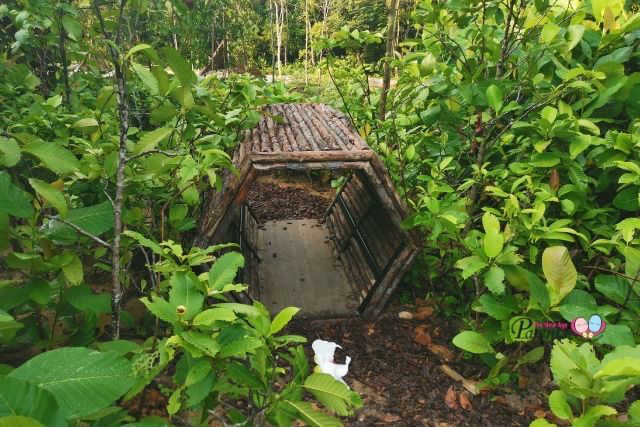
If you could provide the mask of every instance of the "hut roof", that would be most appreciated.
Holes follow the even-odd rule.
[[[245,134],[245,138],[238,148],[234,160],[238,160],[248,154],[259,153],[289,153],[343,151],[354,151],[371,150],[343,114],[326,105],[320,104],[274,104],[262,108],[263,117],[256,126]]]

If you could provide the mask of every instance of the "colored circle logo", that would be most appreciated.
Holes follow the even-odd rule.
[[[606,323],[602,317],[597,314],[593,314],[587,319],[583,317],[579,317],[575,319],[571,322],[571,330],[577,335],[587,339],[592,339],[598,336],[604,331],[606,327]]]

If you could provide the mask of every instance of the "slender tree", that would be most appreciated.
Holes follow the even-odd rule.
[[[119,339],[120,331],[120,320],[121,302],[123,295],[122,285],[120,281],[121,268],[120,249],[120,241],[123,228],[123,222],[122,217],[124,201],[125,179],[125,167],[127,160],[127,136],[129,124],[129,114],[125,76],[123,71],[122,58],[119,48],[121,41],[125,5],[127,0],[120,1],[118,18],[114,35],[112,39],[108,32],[97,0],[93,0],[93,8],[99,22],[102,33],[107,43],[107,47],[114,70],[114,74],[117,97],[119,118],[119,137],[118,158],[116,172],[116,191],[113,203],[114,213],[114,239],[111,246],[112,254],[112,296],[111,300],[112,316],[112,339]]]
[[[384,63],[384,73],[382,93],[380,99],[379,116],[380,120],[384,120],[386,115],[386,102],[391,80],[391,61],[393,57],[394,47],[394,42],[396,35],[397,13],[399,5],[399,0],[389,0],[386,48],[386,53]]]

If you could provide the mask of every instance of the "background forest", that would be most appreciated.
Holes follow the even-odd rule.
[[[640,288],[640,16],[637,2],[618,0],[175,0],[5,0],[0,7],[0,426],[292,425],[295,419],[320,427],[352,422],[363,399],[343,382],[310,367],[302,336],[287,334],[285,327],[299,310],[290,306],[273,317],[260,302],[239,304],[230,296],[246,288],[233,280],[245,262],[232,243],[204,248],[190,247],[208,188],[220,188],[220,173],[232,167],[230,155],[243,131],[259,123],[261,105],[285,102],[323,102],[342,110],[369,145],[382,157],[410,211],[404,226],[420,234],[421,253],[393,301],[415,315],[426,300],[443,322],[453,323],[457,361],[481,367],[473,390],[488,395],[515,388],[549,394],[543,409],[525,415],[532,426],[640,426],[640,422]],[[537,322],[569,322],[596,314],[606,323],[591,337],[539,330],[529,342],[514,342],[512,319],[520,315]],[[133,398],[144,399],[153,387],[167,397],[161,416],[137,417],[126,404]],[[527,365],[537,373],[549,367],[553,383],[524,381]],[[428,330],[416,328],[416,342],[431,343]],[[404,322],[396,316],[386,316],[379,322]]]

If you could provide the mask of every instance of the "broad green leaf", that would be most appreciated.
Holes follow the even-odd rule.
[[[60,213],[61,217],[66,217],[68,210],[67,202],[62,192],[57,188],[46,182],[31,177],[29,180],[30,185],[35,189],[37,193],[41,196],[48,202]]]
[[[215,357],[219,352],[221,348],[217,340],[213,338],[209,335],[204,333],[193,331],[188,331],[180,333],[180,337],[190,344],[197,348],[198,350],[211,357]]]
[[[17,321],[8,313],[0,309],[0,343],[7,343],[11,341],[19,329],[23,328],[23,324]]]
[[[503,269],[499,267],[494,265],[485,273],[484,278],[484,284],[493,294],[500,295],[504,293],[505,289],[504,281],[505,277],[505,273]]]
[[[113,86],[106,86],[101,89],[96,100],[96,110],[100,112],[108,106],[115,106],[116,100],[115,94]]]
[[[638,211],[640,209],[639,198],[639,188],[635,186],[631,186],[626,188],[622,190],[614,197],[613,202],[614,207],[625,211],[634,212]]]
[[[0,211],[0,251],[5,250],[9,245],[9,217],[6,212]]]
[[[503,95],[501,89],[494,84],[487,88],[486,93],[487,99],[489,104],[496,113],[499,113],[502,108],[503,102]]]
[[[185,110],[190,110],[194,105],[194,100],[192,92],[190,87],[186,86],[181,86],[174,89],[171,94],[181,105]]]
[[[545,350],[545,346],[538,346],[525,354],[518,359],[515,367],[513,368],[515,372],[519,366],[526,364],[533,364],[539,362],[544,356]]]
[[[572,427],[591,427],[595,425],[602,417],[614,415],[618,413],[616,409],[610,406],[604,405],[596,405],[588,408],[584,414],[577,418],[573,420]]]
[[[82,118],[84,119],[80,119],[73,124],[74,129],[75,128],[91,128],[98,127],[99,125],[98,121],[94,118]]]
[[[336,418],[328,415],[315,409],[314,408],[311,403],[307,402],[286,400],[285,402],[298,412],[302,419],[303,419],[313,427],[341,427],[344,425]]]
[[[478,354],[495,353],[495,351],[488,340],[481,334],[473,331],[463,331],[455,336],[452,341],[455,346],[471,353]]]
[[[592,137],[588,135],[578,135],[573,137],[570,143],[569,147],[569,151],[571,159],[574,159],[585,150],[592,144]]]
[[[606,297],[610,300],[620,305],[624,304],[628,297],[631,290],[628,280],[615,275],[598,274],[595,279],[595,288]]]
[[[82,262],[78,256],[74,255],[71,262],[62,267],[62,271],[69,282],[74,285],[77,285],[81,283],[83,279],[83,267]]]
[[[560,32],[561,27],[552,22],[548,22],[543,28],[540,35],[540,42],[543,44],[547,44],[551,42],[556,36]]]
[[[64,29],[67,33],[70,39],[77,42],[81,38],[82,34],[82,25],[75,19],[70,16],[66,15],[62,19],[62,24]]]
[[[0,212],[20,218],[30,218],[34,213],[34,209],[31,203],[32,197],[29,193],[14,185],[9,174],[5,171],[0,171]]]
[[[61,408],[71,419],[84,417],[103,409],[110,405],[126,392],[133,385],[133,375],[130,362],[114,353],[104,353],[80,347],[65,347],[40,354],[32,358],[9,374],[8,378],[13,378],[26,381],[52,393]]]
[[[407,160],[411,161],[415,156],[416,152],[415,146],[416,145],[412,144],[407,148],[405,155]]]
[[[632,330],[626,325],[607,324],[603,333],[596,339],[599,344],[607,344],[616,347],[623,345],[634,346],[636,343]]]
[[[55,142],[32,141],[23,147],[23,151],[31,154],[38,158],[43,163],[45,167],[60,175],[64,175],[79,171],[80,167],[80,162],[72,152]]]
[[[148,44],[142,43],[131,48],[125,56],[125,60],[129,59],[132,55],[138,52],[149,49],[152,49],[152,46]]]
[[[239,252],[228,252],[217,259],[211,268],[208,275],[208,284],[207,288],[209,295],[217,292],[224,288],[225,285],[233,283],[238,270],[244,266],[244,257]]]
[[[114,212],[111,204],[108,200],[99,204],[83,208],[72,209],[68,211],[66,220],[82,229],[96,236],[98,236],[112,229],[114,225]],[[77,232],[65,224],[53,221],[50,228],[49,233],[52,238],[56,239],[74,241],[78,236]]]
[[[568,41],[567,39],[566,51],[570,51],[574,49],[582,39],[586,28],[582,25],[570,25],[567,29]]]
[[[233,322],[237,317],[233,310],[223,307],[214,308],[205,310],[196,315],[193,320],[193,326],[210,326],[218,321]]]
[[[178,313],[183,320],[190,320],[201,311],[204,299],[204,295],[199,292],[199,281],[192,271],[187,273],[178,271],[173,274],[170,279],[170,283],[171,289],[169,295],[169,301],[178,311],[183,313]],[[178,310],[178,307],[182,307],[184,310]]]
[[[582,317],[587,318],[598,311],[598,307],[595,298],[592,294],[581,289],[575,289],[567,295],[563,300],[563,304],[557,307],[558,310],[565,320],[569,322],[578,317]]]
[[[591,0],[592,13],[598,24],[603,21],[606,9],[609,8],[610,13],[615,17],[619,15],[623,11],[624,7],[624,0]]]
[[[157,243],[145,237],[140,233],[129,230],[124,230],[123,234],[135,240],[140,244],[152,250],[156,254],[161,256],[165,255],[163,248]]]
[[[111,312],[111,299],[110,294],[106,293],[95,294],[90,287],[86,285],[72,286],[64,292],[64,299],[76,309],[82,312],[89,312],[93,313],[97,316]]]
[[[156,78],[152,72],[148,68],[141,65],[137,63],[133,63],[132,67],[135,72],[152,95],[159,95],[159,84]]]
[[[620,231],[625,242],[629,243],[633,240],[634,236],[636,230],[640,229],[640,218],[627,218],[620,222],[616,225],[615,229]]]
[[[12,167],[16,165],[19,161],[21,157],[20,149],[17,143],[14,138],[8,139],[0,135],[0,165],[7,167]]]
[[[205,378],[211,371],[212,367],[211,361],[205,358],[197,360],[190,368],[185,381],[185,386],[189,387],[190,386],[199,382]]]
[[[504,243],[504,238],[502,234],[498,232],[491,231],[486,233],[483,240],[483,246],[485,255],[490,258],[494,258],[499,255],[502,251]]]
[[[189,87],[196,82],[197,78],[190,64],[174,49],[170,47],[162,49],[162,53],[165,57],[169,65],[184,87]]]
[[[273,335],[277,333],[285,327],[300,309],[295,307],[287,307],[280,311],[274,318],[271,324],[269,335]]]
[[[625,273],[627,276],[635,278],[640,271],[640,250],[629,246],[623,249],[623,253],[625,257]]]
[[[143,347],[137,343],[132,341],[126,340],[114,340],[110,341],[100,342],[96,343],[96,345],[99,350],[103,352],[113,352],[123,356],[132,353],[140,353],[143,351]]]
[[[462,278],[466,279],[470,277],[488,265],[483,259],[478,256],[469,256],[459,260],[455,263],[455,267],[462,270]]]
[[[230,378],[234,382],[240,385],[245,386],[251,389],[264,390],[265,387],[259,377],[246,366],[240,363],[234,362],[230,362],[225,367],[225,372]]]
[[[547,286],[549,291],[551,306],[555,306],[568,294],[573,290],[577,281],[577,271],[574,266],[568,249],[563,246],[553,246],[545,249],[542,256],[542,266],[545,277],[547,280]]]
[[[48,426],[55,427],[60,427],[67,426],[65,415],[58,405],[55,398],[50,391],[46,390],[26,381],[8,376],[4,376],[0,381],[0,417],[13,416],[25,416],[33,418]]]
[[[178,315],[176,311],[176,307],[161,297],[153,294],[150,298],[146,297],[140,298],[140,300],[153,315],[166,322],[174,324],[178,322]]]
[[[636,401],[632,403],[629,407],[628,413],[632,420],[636,421],[636,422],[640,421],[640,400],[636,400]]]
[[[256,349],[258,349],[264,345],[260,339],[251,337],[244,337],[244,338],[237,340],[231,342],[220,349],[220,357],[224,358],[235,357],[245,357],[247,353],[255,353]]]
[[[219,307],[225,308],[231,310],[236,313],[244,314],[248,316],[259,316],[264,314],[256,307],[251,305],[237,303],[219,303],[214,306]]]
[[[547,420],[543,418],[540,418],[535,420],[528,426],[531,427],[557,427],[557,424],[551,423],[547,421]]]
[[[567,396],[563,391],[559,390],[554,390],[549,396],[549,405],[551,410],[555,416],[561,419],[566,420],[571,420],[573,417],[573,413],[567,401]]]
[[[150,132],[145,133],[140,139],[133,150],[133,154],[138,154],[146,152],[155,149],[159,143],[170,135],[175,130],[171,128],[163,127]]]
[[[556,108],[549,106],[545,106],[540,113],[541,117],[546,120],[549,124],[553,124],[554,123],[557,116],[558,111]]]
[[[472,308],[476,311],[485,313],[498,320],[506,320],[512,315],[515,310],[511,305],[497,299],[492,294],[484,293],[477,301],[477,305]]]
[[[576,370],[585,370],[590,373],[594,373],[600,365],[600,361],[596,358],[593,346],[589,343],[583,343],[579,348],[576,343],[569,339],[563,339],[559,341],[556,340],[551,353],[550,367],[555,383],[560,384]]]
[[[532,166],[547,168],[556,166],[560,163],[560,159],[557,154],[551,153],[542,153],[533,156],[531,162]]]
[[[303,387],[308,391],[319,401],[326,407],[339,415],[345,416],[353,414],[353,407],[361,406],[359,396],[351,390],[342,382],[337,380],[330,375],[321,373],[313,373],[304,382]]]
[[[44,427],[44,425],[34,418],[17,415],[10,415],[12,416],[0,417],[0,427]]]
[[[499,233],[500,231],[500,223],[498,219],[493,214],[489,212],[484,212],[482,219],[483,227],[486,234],[490,232]]]
[[[594,378],[598,379],[599,378],[623,376],[640,376],[640,360],[636,357],[620,357],[622,358],[617,358],[609,363],[605,364],[595,373]]]

